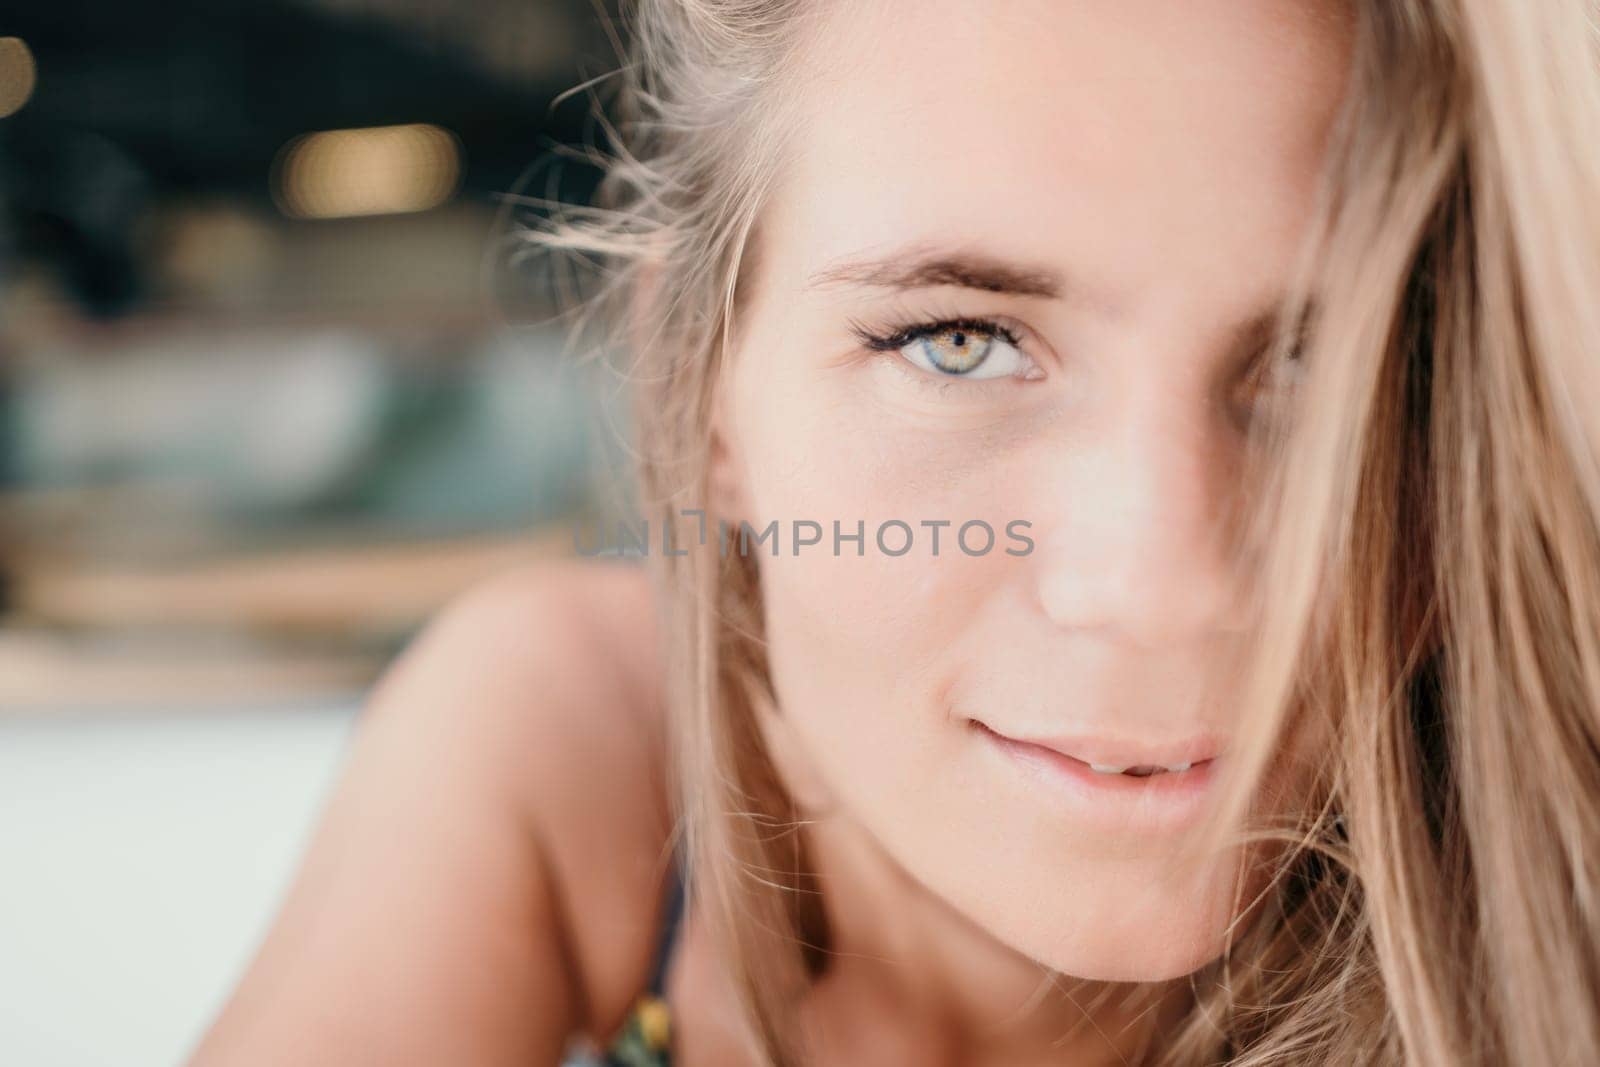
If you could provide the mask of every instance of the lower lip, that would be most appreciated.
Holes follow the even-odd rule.
[[[1216,760],[1203,761],[1182,772],[1162,772],[1143,777],[1095,772],[1087,763],[1043,746],[1006,737],[973,719],[972,723],[987,745],[1028,780],[1050,791],[1050,795],[1060,799],[1074,815],[1112,830],[1151,833],[1171,832],[1188,828],[1199,822],[1215,773]]]

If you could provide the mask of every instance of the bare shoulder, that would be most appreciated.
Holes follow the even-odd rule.
[[[628,564],[577,561],[531,565],[497,576],[460,595],[425,628],[373,689],[362,712],[343,768],[294,883],[257,957],[195,1056],[196,1065],[301,1062],[388,1063],[555,1063],[569,1033],[582,1028],[601,1036],[619,1024],[649,973],[670,834],[654,607],[646,573]]]
[[[666,749],[656,610],[648,575],[641,565],[599,561],[535,563],[500,575],[463,594],[418,642],[384,684],[438,690],[439,705],[459,686],[474,691],[472,748],[484,763],[482,783],[503,793],[503,803],[522,820],[552,884],[590,1026],[602,1033],[621,1022],[649,971],[672,826],[665,768]]]
[[[427,654],[450,656],[461,653],[482,664],[486,653],[507,653],[495,658],[497,666],[515,674],[519,662],[536,663],[538,647],[528,644],[536,637],[542,645],[600,655],[608,661],[609,674],[635,684],[653,669],[657,643],[653,598],[647,573],[642,566],[624,562],[589,560],[563,560],[531,563],[498,574],[471,587],[446,607],[405,654],[408,659]],[[595,640],[626,642],[626,646],[594,645]]]
[[[376,708],[391,703],[416,704],[419,691],[438,699],[420,702],[432,707],[459,706],[460,712],[445,714],[471,733],[484,755],[505,758],[502,782],[520,798],[539,801],[527,814],[538,824],[549,822],[549,807],[568,795],[544,796],[551,785],[567,785],[580,792],[609,784],[626,786],[660,778],[664,739],[655,607],[646,571],[635,565],[589,561],[534,563],[499,575],[468,590],[442,611],[387,674],[371,701]],[[474,699],[464,706],[452,693],[470,692]],[[603,805],[624,816],[634,809]],[[388,699],[403,690],[406,700]],[[588,765],[585,754],[601,762]]]

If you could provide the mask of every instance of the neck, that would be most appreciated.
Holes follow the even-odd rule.
[[[883,1031],[886,1020],[921,1044],[925,1062],[957,1064],[1097,1063],[1124,1064],[1139,1058],[1139,1050],[1185,1006],[1187,990],[1182,982],[1150,986],[1090,982],[1061,976],[997,940],[917,882],[846,815],[830,815],[808,825],[810,854],[822,884],[830,938],[829,967],[816,989],[817,1008],[836,1022],[817,1029],[826,1036],[858,1032],[839,1015],[860,1018],[863,1030]],[[842,1049],[820,1062],[855,1062]]]

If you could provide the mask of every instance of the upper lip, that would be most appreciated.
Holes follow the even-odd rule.
[[[1169,740],[1130,739],[1087,734],[1049,735],[1025,733],[1010,733],[980,722],[983,727],[1009,740],[1042,747],[1089,765],[1122,768],[1146,766],[1165,767],[1201,764],[1215,759],[1224,751],[1220,740],[1211,734],[1196,734]]]

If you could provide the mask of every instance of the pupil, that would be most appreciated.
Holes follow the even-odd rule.
[[[965,345],[966,341],[966,335],[962,332],[958,330],[952,333],[952,342],[955,347],[961,347]]]

